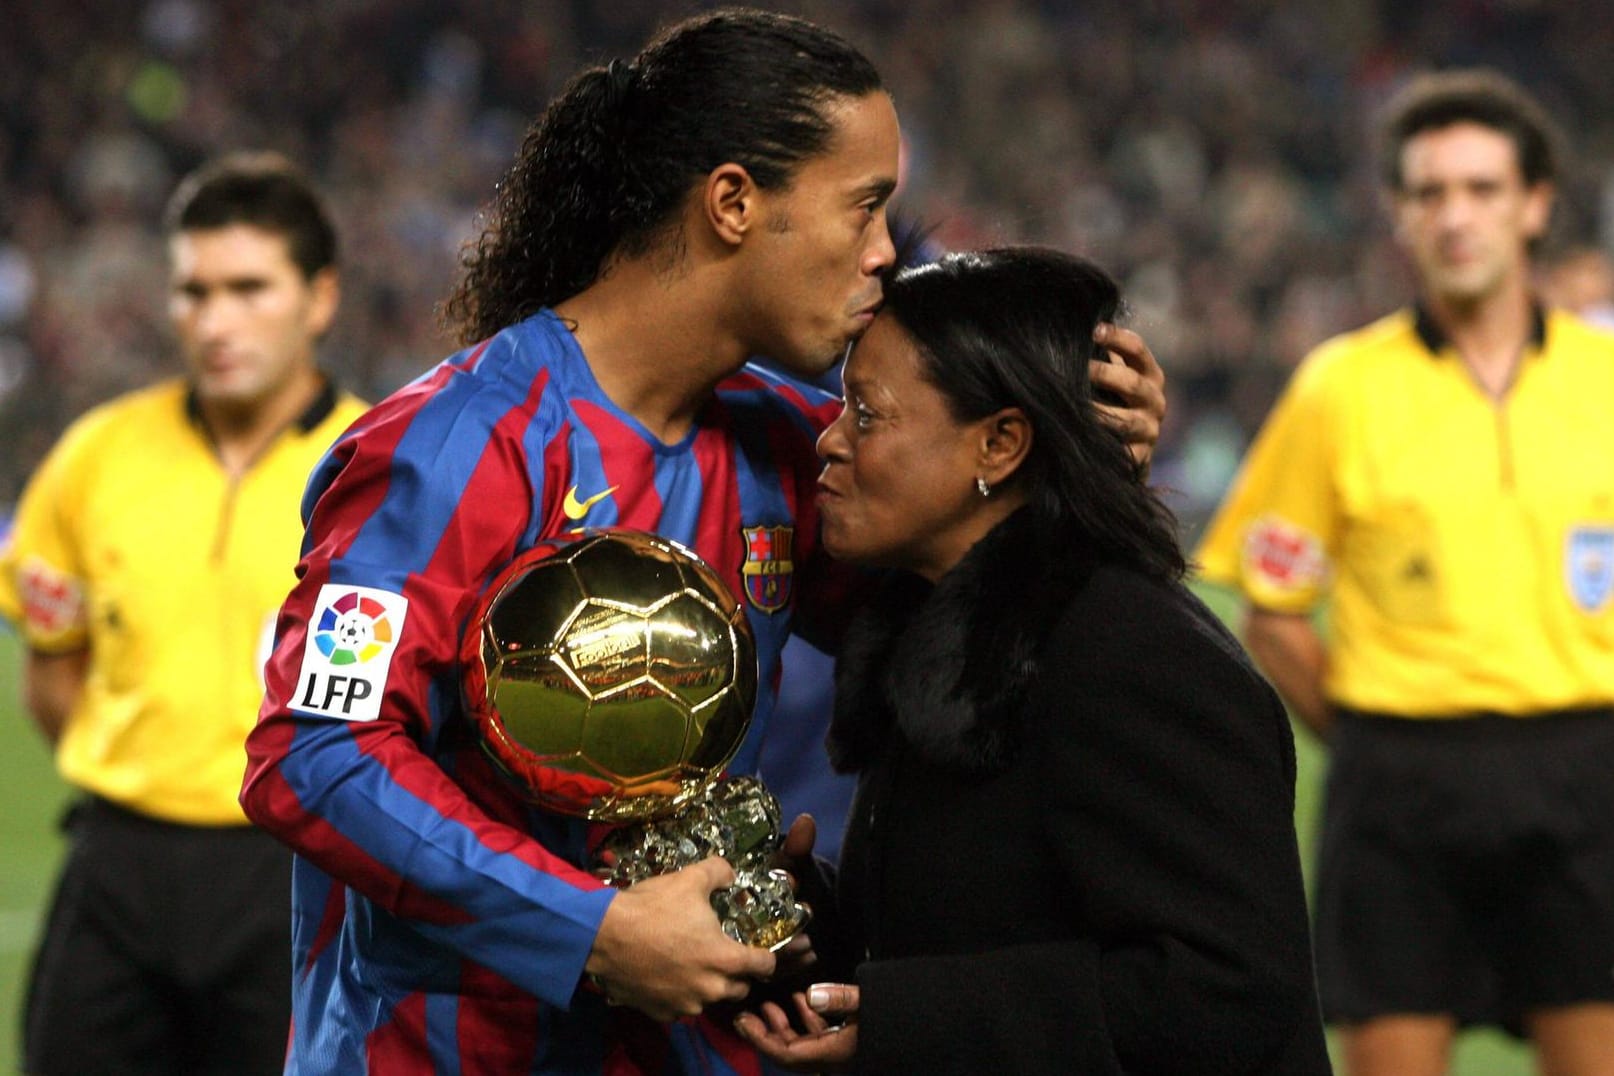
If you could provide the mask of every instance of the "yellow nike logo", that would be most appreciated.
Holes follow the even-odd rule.
[[[608,497],[619,487],[614,485],[599,493],[581,501],[577,500],[577,488],[575,485],[567,491],[563,500],[563,511],[567,518],[575,521],[582,519],[593,505]]]

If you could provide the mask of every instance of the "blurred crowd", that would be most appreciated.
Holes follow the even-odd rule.
[[[1606,315],[1614,288],[1614,84],[1605,73],[1614,33],[1604,0],[1050,0],[828,0],[761,4],[810,16],[842,31],[875,58],[896,98],[906,133],[906,175],[897,210],[950,249],[1013,240],[1051,244],[1095,257],[1125,280],[1132,318],[1168,369],[1172,409],[1155,476],[1177,491],[1173,504],[1191,527],[1222,491],[1243,446],[1300,355],[1322,339],[1395,307],[1408,295],[1405,272],[1381,221],[1371,141],[1372,112],[1410,73],[1432,66],[1494,64],[1543,98],[1568,131],[1573,156],[1548,257],[1557,298]],[[437,312],[477,218],[529,120],[579,66],[631,53],[659,22],[711,5],[638,0],[329,0],[316,4],[265,4],[252,0],[110,0],[94,4],[0,1],[0,515],[64,424],[89,405],[178,368],[164,331],[165,273],[157,219],[172,184],[185,170],[225,148],[277,148],[302,163],[330,195],[344,241],[345,304],[323,357],[342,382],[374,400],[452,349]]]

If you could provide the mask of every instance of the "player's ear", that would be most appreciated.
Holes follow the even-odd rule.
[[[747,170],[741,164],[730,162],[716,167],[707,176],[700,190],[702,216],[707,225],[720,242],[730,246],[738,246],[748,232],[757,226],[760,210],[760,191]]]

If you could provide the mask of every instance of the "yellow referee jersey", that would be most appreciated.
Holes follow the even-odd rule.
[[[1304,362],[1269,417],[1197,553],[1205,579],[1235,586],[1254,606],[1284,612],[1306,613],[1328,596],[1329,666],[1323,690],[1331,702],[1357,709],[1419,718],[1487,712],[1521,715],[1614,702],[1614,338],[1558,310],[1538,319],[1537,332],[1503,401],[1488,397],[1429,320],[1408,309],[1324,344]]]
[[[13,534],[0,556],[0,612],[19,625],[31,649],[63,653],[89,646],[90,664],[84,692],[68,720],[55,758],[66,781],[146,815],[196,825],[245,824],[237,799],[245,763],[243,743],[262,701],[261,668],[274,615],[292,586],[302,537],[299,503],[308,475],[324,451],[365,408],[356,398],[328,389],[237,482],[224,472],[182,383],[174,381],[125,396],[88,413],[70,428],[34,475],[18,507]]]

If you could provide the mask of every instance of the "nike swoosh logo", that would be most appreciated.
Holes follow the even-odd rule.
[[[593,505],[608,497],[619,487],[614,485],[601,492],[581,501],[577,499],[577,486],[573,487],[567,491],[563,500],[563,511],[567,518],[576,521],[582,519]]]

